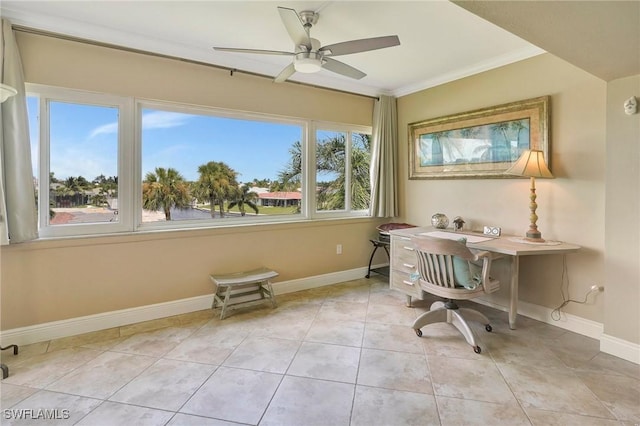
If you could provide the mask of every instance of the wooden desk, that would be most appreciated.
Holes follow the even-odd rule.
[[[511,330],[516,328],[518,292],[519,260],[521,256],[537,255],[560,254],[570,253],[579,250],[580,246],[562,242],[557,244],[532,244],[518,241],[521,237],[508,235],[497,237],[487,237],[480,233],[466,232],[456,232],[452,230],[440,230],[429,227],[420,227],[391,231],[391,259],[390,284],[391,288],[398,290],[407,294],[407,304],[411,305],[411,297],[422,299],[422,290],[414,287],[412,281],[407,279],[413,264],[406,259],[416,257],[407,253],[413,250],[407,243],[412,236],[423,234],[436,237],[447,237],[449,234],[451,239],[468,238],[467,246],[474,249],[488,251],[492,253],[493,260],[505,257],[510,258],[510,290],[509,323]]]

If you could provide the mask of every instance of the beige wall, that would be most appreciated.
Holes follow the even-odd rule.
[[[607,89],[607,153],[606,157],[607,173],[606,212],[606,253],[605,262],[608,287],[605,300],[604,333],[631,342],[640,343],[640,112],[630,116],[624,114],[623,102],[633,95],[640,100],[640,75],[632,77],[617,80],[609,83]]]
[[[371,245],[368,239],[376,235],[375,227],[384,220],[350,219],[307,223],[270,225],[49,241],[40,241],[1,248],[1,293],[3,330],[208,294],[213,290],[207,275],[213,272],[226,272],[266,265],[280,272],[279,282],[367,266]],[[275,84],[267,79],[239,74],[232,77],[226,72],[208,67],[32,35],[17,34],[27,82],[37,83],[141,97],[363,125],[371,125],[373,99],[291,84]],[[343,244],[343,255],[336,255],[337,243]],[[385,261],[384,253],[380,253],[377,262]]]
[[[534,58],[400,98],[398,102],[399,120],[401,203],[403,220],[418,225],[429,225],[432,213],[441,212],[450,217],[462,216],[471,229],[482,229],[483,224],[500,226],[506,234],[524,235],[529,223],[529,181],[520,179],[408,180],[408,154],[407,125],[412,122],[545,95],[551,95],[551,168],[556,178],[552,180],[537,180],[538,226],[545,238],[570,242],[583,247],[580,253],[566,255],[570,296],[581,300],[593,284],[606,285],[604,270],[605,141],[606,83],[551,55],[543,55]],[[563,261],[561,256],[536,256],[521,259],[520,300],[553,309],[562,302],[561,294]],[[573,303],[563,308],[565,312],[598,322],[603,322],[603,298],[601,294],[582,305]],[[492,296],[491,302],[506,306],[508,293],[504,285],[499,294]],[[500,281],[508,284],[508,268],[496,264]]]
[[[355,220],[331,221],[311,224],[285,224],[152,234],[27,243],[2,249],[2,326],[4,330],[31,325],[192,297],[212,293],[212,286],[207,275],[214,272],[226,273],[265,265],[281,273],[275,282],[291,280],[353,269],[367,265],[371,245],[368,240],[376,234],[374,220]],[[336,243],[343,244],[343,255],[336,255]]]
[[[373,104],[373,98],[337,93],[333,91],[290,83],[277,84],[265,78],[238,73],[231,75],[228,71],[191,63],[145,55],[22,33],[16,33],[27,82],[45,84],[148,99],[165,100],[246,111],[363,125],[371,125]]]

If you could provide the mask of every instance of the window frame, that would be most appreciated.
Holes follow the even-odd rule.
[[[351,146],[353,133],[373,134],[370,126],[354,125],[272,114],[245,111],[177,102],[123,96],[30,83],[26,83],[27,96],[38,98],[39,134],[38,147],[38,215],[40,238],[75,237],[176,230],[230,227],[331,219],[371,217],[369,209],[351,210],[352,197],[349,184],[345,192],[345,210],[335,211],[316,211],[316,164],[315,151],[317,130],[346,132],[348,141],[345,154],[349,160],[346,172],[347,183],[351,178]],[[166,222],[142,222],[142,113],[144,109],[245,120],[297,125],[301,126],[302,182],[302,206],[300,214],[251,217],[239,221],[235,218],[185,220]],[[50,152],[50,139],[49,102],[64,102],[118,108],[118,222],[109,222],[82,224],[48,225],[49,192]]]
[[[38,144],[38,221],[40,238],[101,234],[115,234],[132,230],[132,212],[130,203],[125,201],[130,199],[132,191],[132,161],[134,144],[132,140],[132,107],[133,103],[131,98],[94,92],[76,90],[29,83],[26,87],[27,96],[38,98],[39,137]],[[118,178],[118,222],[103,222],[76,224],[50,225],[48,216],[50,201],[49,179],[50,169],[50,102],[62,102],[83,105],[117,108],[118,116],[117,168]]]
[[[308,168],[303,166],[302,175],[303,185],[302,198],[303,208],[300,214],[292,215],[280,215],[253,217],[244,217],[241,222],[235,218],[229,218],[185,220],[166,222],[162,221],[142,223],[142,113],[143,109],[152,109],[160,111],[181,113],[233,119],[257,121],[269,123],[296,125],[301,127],[301,143],[303,163],[306,164],[309,127],[309,121],[293,118],[258,113],[242,112],[219,108],[176,103],[164,101],[137,99],[135,109],[136,137],[135,182],[141,183],[135,186],[135,230],[185,229],[198,228],[211,228],[227,226],[234,226],[297,221],[310,219],[305,208],[306,200],[304,184],[308,175]]]
[[[317,173],[316,166],[316,155],[317,137],[318,131],[325,131],[345,133],[345,187],[345,210],[335,210],[317,211],[316,198],[315,189],[313,195],[313,209],[311,216],[318,219],[354,217],[371,217],[370,207],[360,210],[356,210],[352,209],[352,203],[353,199],[351,191],[352,167],[352,145],[353,141],[352,136],[355,133],[360,133],[372,136],[372,131],[371,127],[355,125],[350,125],[321,121],[312,121],[310,134],[312,139],[310,146],[313,175],[311,180],[313,180],[313,188],[316,188],[316,179]]]

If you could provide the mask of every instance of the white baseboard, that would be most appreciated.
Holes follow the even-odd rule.
[[[583,335],[599,340],[603,333],[603,325],[600,323],[562,312],[560,320],[555,321],[551,316],[552,309],[530,303],[518,301],[518,314],[530,318],[574,332]],[[508,312],[508,307],[478,298],[473,301],[503,311]]]
[[[3,331],[0,338],[2,345],[11,344],[24,345],[106,329],[197,311],[210,308],[212,300],[212,295],[205,295],[180,300],[120,310],[40,324]]]
[[[213,294],[190,298],[109,312],[45,323],[3,331],[0,335],[0,340],[2,347],[9,344],[24,345],[96,331],[193,312],[211,308]],[[358,268],[354,269],[299,279],[273,283],[274,294],[282,294],[314,288],[362,278],[367,274],[367,268]]]
[[[601,351],[640,365],[640,344],[635,344],[609,335],[603,334],[600,343],[600,349]]]
[[[518,314],[586,336],[596,339],[600,341],[600,350],[605,353],[618,357],[640,365],[640,345],[604,334],[602,324],[563,312],[559,320],[555,320],[551,317],[552,309],[521,301],[518,301]],[[508,312],[508,307],[491,302],[478,298],[473,301],[507,312]]]
[[[275,283],[273,285],[275,295],[290,293],[339,283],[357,279],[364,278],[367,272],[367,268],[365,267],[354,269],[298,279]],[[376,268],[385,265],[372,265],[372,268]]]
[[[203,310],[210,308],[213,294],[126,309],[47,323],[7,330],[0,334],[0,341],[3,346],[10,344],[24,345],[96,331]],[[551,318],[552,309],[520,301],[518,305],[518,314],[599,340],[601,351],[640,365],[640,345],[603,334],[603,324],[562,312],[561,320],[556,321]],[[367,274],[367,268],[363,267],[344,271],[280,282],[273,284],[274,293],[278,295],[325,286],[362,278]],[[507,312],[508,307],[480,299],[474,299],[479,303]],[[385,265],[374,265],[378,267]]]

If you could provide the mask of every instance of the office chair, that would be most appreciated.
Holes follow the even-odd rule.
[[[422,336],[421,328],[429,324],[440,322],[446,322],[455,326],[461,333],[476,353],[481,353],[481,348],[477,343],[474,335],[466,320],[471,320],[479,322],[485,326],[486,331],[490,332],[492,329],[486,316],[476,310],[458,307],[455,300],[467,300],[475,298],[483,294],[489,294],[499,289],[499,281],[492,279],[489,275],[491,264],[491,254],[487,251],[472,253],[466,246],[466,238],[458,241],[438,238],[415,236],[411,239],[417,258],[417,271],[419,275],[419,283],[422,290],[429,293],[447,299],[443,301],[437,301],[432,304],[429,311],[417,318],[412,326],[418,336]],[[482,266],[474,262],[482,261]]]

